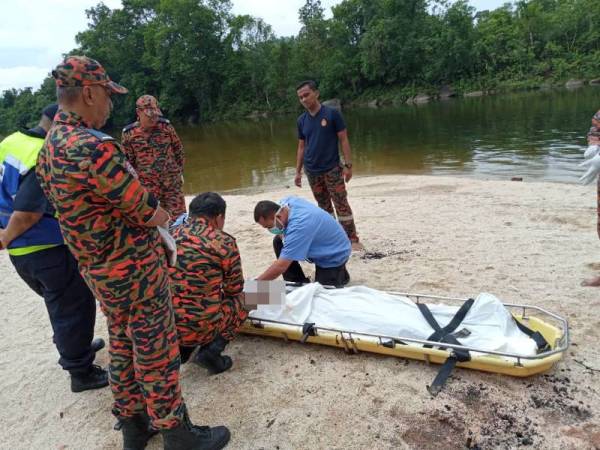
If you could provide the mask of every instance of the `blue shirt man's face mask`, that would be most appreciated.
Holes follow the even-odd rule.
[[[269,232],[270,232],[275,235],[279,235],[283,234],[284,230],[284,226],[282,222],[278,219],[277,215],[282,211],[283,207],[281,207],[275,214],[274,219],[274,223],[273,227],[269,228]],[[279,223],[280,226],[278,226],[278,221]]]

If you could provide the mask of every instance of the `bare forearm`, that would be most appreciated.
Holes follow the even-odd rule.
[[[351,163],[352,162],[351,151],[351,147],[348,139],[347,136],[344,140],[343,138],[341,144],[342,152],[344,157],[344,161],[347,163]]]
[[[41,218],[43,214],[39,213],[16,211],[12,213],[12,214],[2,236],[2,244],[5,248],[12,242],[36,224]]]
[[[297,151],[297,155],[296,172],[299,173],[302,171],[304,155],[304,145],[303,143],[299,143]]]
[[[257,278],[257,280],[274,280],[284,273],[293,261],[283,259],[279,259],[276,261]]]

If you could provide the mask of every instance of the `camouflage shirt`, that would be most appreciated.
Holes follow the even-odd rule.
[[[235,239],[224,231],[214,228],[202,217],[190,217],[188,222],[176,228],[173,235],[177,243],[177,265],[170,270],[173,303],[180,341],[184,345],[200,345],[210,341],[216,333],[220,333],[227,339],[233,339],[233,333],[237,331],[247,316],[247,312],[243,309],[243,276],[239,251]]]
[[[67,245],[79,262],[80,270],[104,308],[126,308],[133,302],[150,298],[156,290],[168,290],[168,278],[166,270],[166,261],[157,229],[142,226],[154,216],[158,202],[137,180],[118,144],[109,136],[88,128],[81,117],[74,113],[59,110],[40,153],[36,170],[39,181],[46,195],[57,211],[61,230]]]
[[[172,178],[180,179],[183,173],[184,159],[183,146],[174,128],[166,118],[160,118],[156,126],[148,131],[144,131],[138,122],[134,122],[123,129],[122,136],[122,145],[128,159],[136,170],[143,185],[157,196],[160,191],[170,184]]]

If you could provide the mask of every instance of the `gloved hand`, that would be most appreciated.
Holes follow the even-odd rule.
[[[587,168],[587,172],[578,180],[585,185],[589,184],[590,182],[594,181],[600,172],[600,155],[597,155],[592,158],[585,161],[578,166],[582,167]]]
[[[600,151],[600,146],[596,145],[589,145],[584,154],[584,157],[586,160],[595,157]]]

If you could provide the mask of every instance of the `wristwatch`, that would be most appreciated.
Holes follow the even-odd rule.
[[[348,169],[352,169],[352,163],[346,163],[345,162],[344,167]]]

